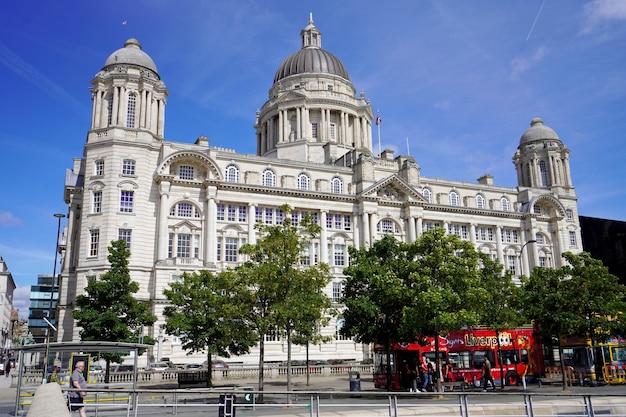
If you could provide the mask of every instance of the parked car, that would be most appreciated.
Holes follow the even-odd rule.
[[[169,365],[165,362],[159,362],[155,363],[151,363],[148,368],[147,370],[155,372],[159,372],[166,371],[171,369]]]
[[[325,360],[309,360],[309,365],[316,366],[326,366],[330,365],[329,361]]]
[[[100,374],[104,372],[104,371],[101,365],[90,365],[89,368],[89,373],[92,374]]]
[[[220,359],[216,359],[212,360],[212,368],[215,369],[228,369],[229,365],[222,360]],[[209,362],[205,361],[202,365],[203,368],[207,368]]]
[[[202,369],[203,367],[203,365],[199,364],[187,364],[186,366],[185,364],[185,369],[191,370]]]
[[[115,372],[133,372],[134,370],[134,365],[119,365],[115,368]]]

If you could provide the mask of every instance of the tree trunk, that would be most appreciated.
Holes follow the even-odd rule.
[[[258,389],[261,393],[258,396],[256,402],[263,403],[263,394],[262,394],[264,383],[264,346],[265,348],[264,341],[265,336],[264,334],[260,336],[259,347],[259,370]]]
[[[211,354],[210,350],[207,350],[207,387],[212,387],[212,361]]]

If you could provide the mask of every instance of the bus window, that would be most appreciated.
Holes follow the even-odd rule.
[[[526,349],[522,349],[520,350],[521,358],[521,363],[527,364],[529,363],[528,352]]]
[[[619,345],[621,346],[612,346],[611,349],[612,362],[619,362],[621,363],[626,362],[626,346]]]
[[[449,363],[452,365],[453,369],[467,369],[471,368],[470,355],[470,351],[461,351],[459,352],[449,352],[448,356],[449,358]]]
[[[499,360],[501,364],[505,365],[518,364],[519,362],[519,356],[518,351],[514,350],[500,350],[499,353]]]
[[[493,351],[474,351],[473,354],[473,368],[478,369],[482,368],[485,361],[485,357],[487,357],[492,365],[493,367],[495,364],[495,359]]]

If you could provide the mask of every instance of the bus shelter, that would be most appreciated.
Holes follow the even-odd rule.
[[[82,341],[78,342],[56,342],[26,345],[13,348],[18,354],[16,368],[19,372],[17,383],[15,409],[15,416],[19,415],[20,397],[24,388],[28,387],[32,388],[31,381],[24,381],[25,357],[29,354],[44,354],[46,358],[43,375],[39,383],[46,383],[47,367],[47,359],[49,355],[55,356],[63,364],[69,365],[73,359],[88,355],[93,356],[98,356],[102,353],[110,352],[119,353],[125,356],[132,356],[134,361],[132,383],[133,389],[137,389],[137,378],[139,350],[146,349],[152,346],[150,345],[134,343],[124,343],[101,341]]]

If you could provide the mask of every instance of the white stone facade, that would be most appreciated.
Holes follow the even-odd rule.
[[[311,245],[310,262],[328,261],[335,279],[326,292],[335,299],[340,295],[343,267],[348,264],[347,246],[365,247],[387,232],[406,242],[414,241],[425,229],[440,226],[475,244],[478,249],[493,256],[518,276],[538,265],[561,267],[561,253],[582,251],[575,194],[569,170],[569,152],[555,132],[536,118],[524,133],[514,158],[519,180],[519,187],[496,186],[488,174],[474,183],[422,177],[415,158],[383,152],[378,158],[372,154],[372,105],[362,96],[358,98],[342,62],[321,48],[321,34],[312,22],[302,31],[303,47],[280,66],[268,99],[256,116],[257,155],[241,155],[234,150],[212,147],[206,137],[199,137],[194,144],[171,142],[163,137],[167,90],[153,63],[133,38],[111,56],[92,82],[93,112],[83,158],[76,159],[66,175],[65,196],[69,213],[66,251],[63,260],[59,306],[59,341],[79,340],[79,333],[70,314],[75,296],[83,291],[88,279],[95,278],[107,270],[107,248],[111,241],[123,237],[129,241],[131,278],[140,284],[139,298],[153,301],[157,325],[144,331],[157,339],[166,300],[161,291],[181,274],[205,268],[214,271],[236,265],[242,259],[237,250],[244,242],[255,243],[255,221],[280,222],[279,206],[286,203],[298,211],[314,213],[323,231]],[[310,347],[310,357],[317,359],[362,359],[368,348],[348,340],[336,340],[331,343]],[[174,337],[166,336],[160,347],[161,355],[180,362],[203,362],[202,355],[187,358]],[[286,345],[281,341],[267,340],[266,361],[286,360]],[[230,360],[248,363],[259,361],[256,349],[251,354]],[[304,358],[304,348],[295,346],[294,358]],[[335,335],[337,322],[333,322],[324,332]]]
[[[16,286],[12,275],[6,263],[2,257],[0,257],[0,354],[5,354],[7,350],[12,348],[12,323],[13,299]]]

